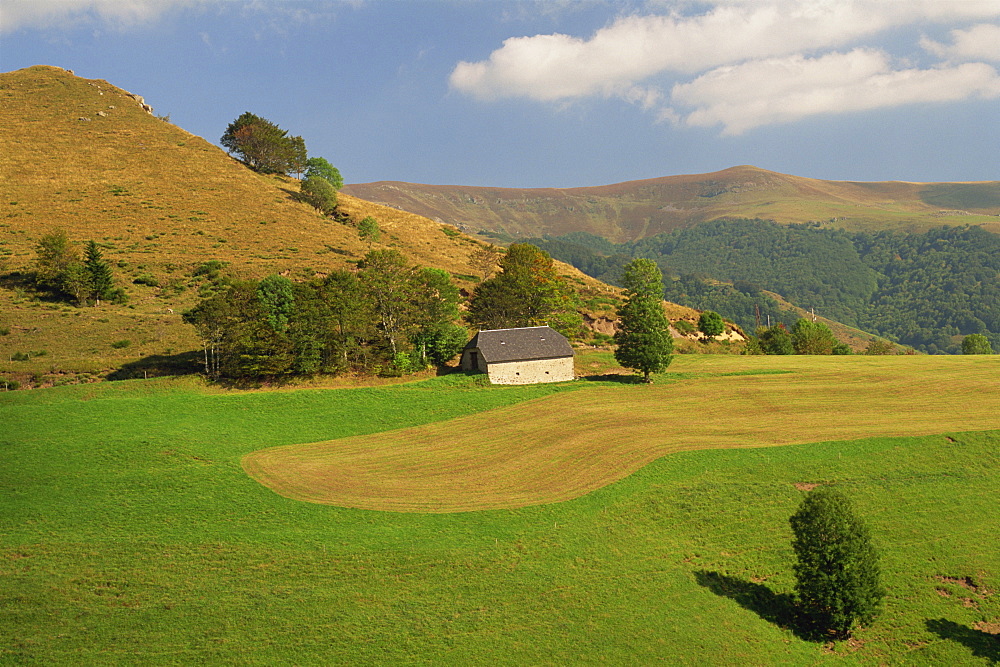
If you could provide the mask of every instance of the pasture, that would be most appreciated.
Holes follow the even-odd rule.
[[[486,387],[462,375],[375,388],[251,392],[225,391],[185,380],[160,379],[0,393],[0,664],[409,664],[413,663],[590,664],[987,664],[1000,658],[995,632],[1000,616],[997,490],[1000,486],[1000,361],[997,357],[758,358],[683,356],[651,387],[608,381],[529,387]],[[801,486],[826,482],[839,483],[873,526],[889,591],[885,613],[852,641],[827,646],[802,640],[790,625],[791,553],[787,520],[802,498]],[[306,458],[301,443],[321,443],[313,470],[326,486],[307,485],[311,503],[279,495],[246,474],[256,460],[270,476]],[[400,511],[348,508],[340,492],[362,507],[397,506]],[[515,454],[502,455],[505,437]]]

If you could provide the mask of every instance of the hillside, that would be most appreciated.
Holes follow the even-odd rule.
[[[742,217],[772,219],[780,223],[822,222],[825,226],[854,231],[896,230],[919,231],[942,225],[979,224],[1000,233],[1000,182],[964,183],[848,182],[819,180],[782,174],[746,165],[713,173],[671,176],[596,187],[557,189],[516,189],[381,182],[347,185],[343,191],[359,197],[420,214],[474,233],[519,236],[561,235],[572,232],[586,232],[617,242],[637,240],[721,217]]]
[[[665,298],[694,308],[714,310],[751,331],[759,318],[771,317],[790,325],[787,312],[765,291],[779,294],[794,305],[929,353],[957,353],[966,334],[986,334],[1000,351],[1000,236],[973,226],[938,227],[921,233],[850,232],[809,225],[781,225],[767,221],[729,218],[717,220],[623,244],[612,244],[604,239],[581,233],[526,240],[597,278],[613,284],[620,280],[622,266],[636,256],[653,259],[672,280],[667,280]]]
[[[20,266],[31,260],[36,239],[54,227],[64,227],[72,239],[91,238],[101,242],[109,259],[140,262],[168,273],[167,265],[214,259],[242,264],[254,275],[276,271],[333,268],[362,256],[368,250],[353,227],[335,223],[294,198],[298,187],[294,179],[256,174],[207,141],[148,113],[133,95],[102,80],[85,80],[59,68],[38,66],[0,75],[0,141],[5,148],[0,157],[0,188],[4,235],[3,250],[9,266]],[[396,247],[415,262],[463,274],[473,273],[466,264],[472,241],[460,235],[446,235],[440,223],[342,195],[341,208],[353,219],[373,214],[388,237],[387,245]]]
[[[38,66],[0,75],[0,281],[0,374],[45,381],[97,376],[144,358],[159,360],[159,365],[184,364],[200,346],[193,329],[181,321],[181,312],[196,303],[207,279],[197,269],[207,262],[225,262],[225,271],[240,277],[259,277],[279,272],[299,281],[353,264],[371,248],[357,236],[356,222],[366,216],[376,217],[383,234],[376,248],[396,248],[415,264],[448,270],[466,288],[477,279],[468,257],[480,242],[430,219],[342,194],[339,209],[348,219],[342,224],[297,200],[298,184],[293,178],[257,174],[226,154],[223,150],[155,115],[138,96],[100,80],[86,80],[58,67]],[[30,270],[39,238],[60,228],[78,245],[94,239],[114,269],[116,281],[128,292],[128,305],[82,308],[46,300],[31,290],[22,273]],[[560,268],[579,288],[605,295],[610,288],[566,265]]]

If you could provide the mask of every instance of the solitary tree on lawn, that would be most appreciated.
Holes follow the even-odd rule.
[[[842,638],[849,637],[855,623],[867,623],[875,618],[885,593],[881,585],[878,556],[872,544],[867,526],[855,513],[848,498],[833,488],[821,487],[810,492],[790,520],[794,536],[792,545],[797,558],[794,568],[799,601],[817,633]]]
[[[632,261],[624,267],[623,284],[626,289],[626,302],[617,310],[620,319],[618,330],[615,334],[616,349],[615,358],[622,366],[642,372],[645,382],[650,382],[650,374],[664,371],[672,360],[673,340],[669,330],[669,321],[664,313],[662,301],[663,289],[662,274],[658,266],[651,260],[640,258]]]

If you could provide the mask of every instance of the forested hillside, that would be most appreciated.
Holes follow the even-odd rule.
[[[751,330],[756,324],[756,312],[781,320],[788,318],[762,290],[777,292],[796,305],[930,353],[958,353],[961,336],[976,333],[988,335],[994,347],[1000,350],[1000,237],[975,226],[943,227],[916,234],[887,232],[853,233],[810,225],[783,226],[763,220],[735,219],[715,221],[631,243],[617,244],[584,234],[530,240],[559,258],[602,280],[617,284],[621,266],[635,256],[652,258],[675,280],[668,282],[666,298],[698,309],[712,308]]]

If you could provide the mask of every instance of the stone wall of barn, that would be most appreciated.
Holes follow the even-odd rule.
[[[568,356],[563,358],[493,363],[489,364],[488,372],[491,383],[498,384],[526,384],[572,380],[575,376],[573,358]]]

